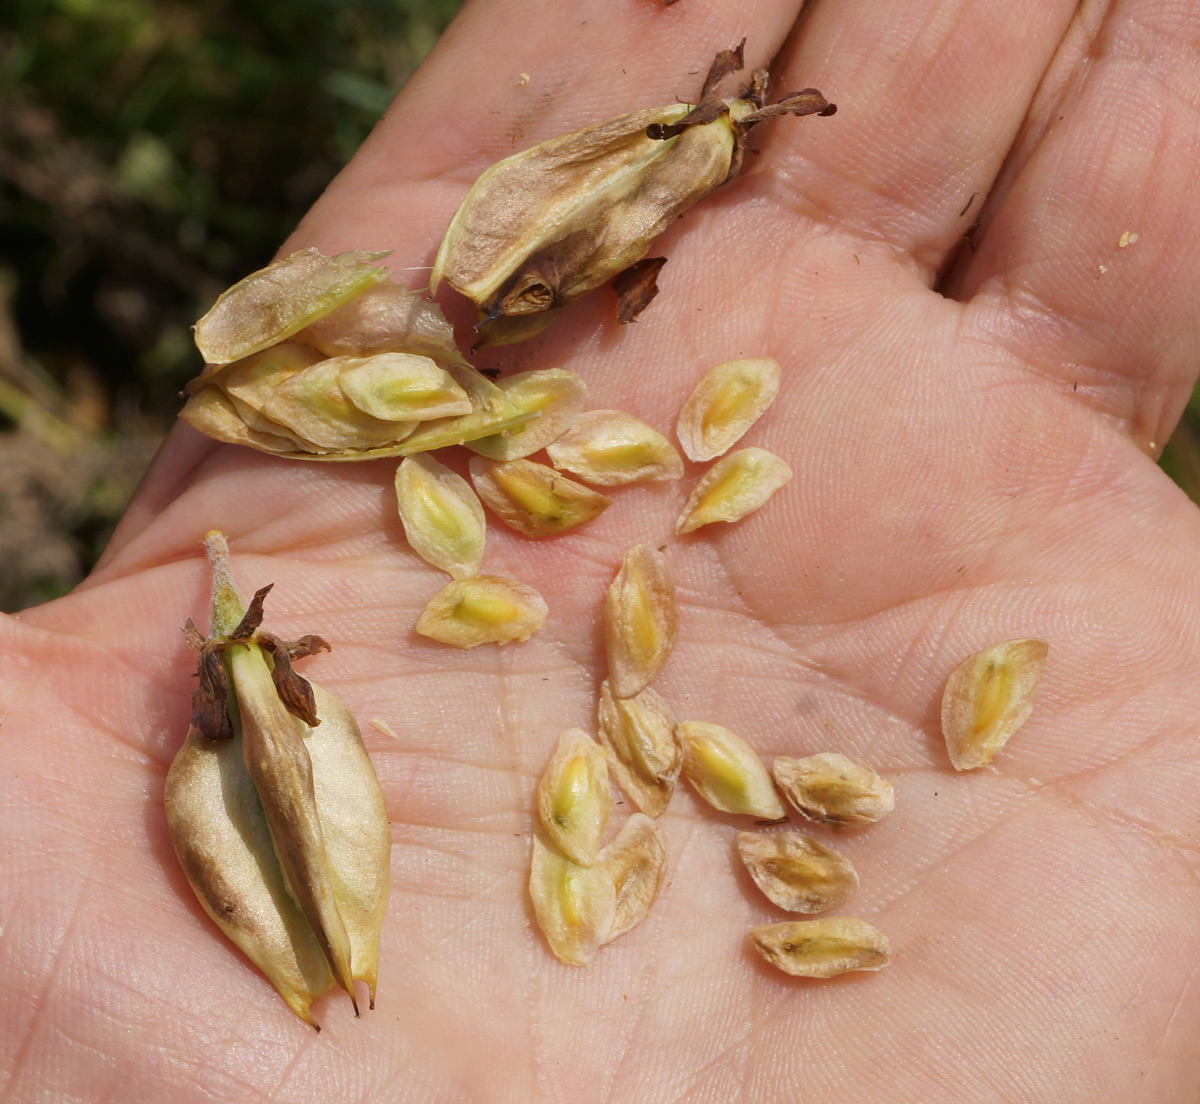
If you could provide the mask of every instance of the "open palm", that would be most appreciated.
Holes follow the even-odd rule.
[[[788,458],[797,478],[755,517],[675,539],[672,524],[690,482],[627,488],[596,522],[558,539],[532,542],[493,528],[484,567],[537,585],[552,610],[545,629],[525,645],[460,652],[414,635],[416,614],[445,580],[405,546],[391,488],[392,462],[332,466],[281,461],[176,431],[94,575],[72,596],[1,623],[0,1082],[14,1100],[593,1102],[1188,1102],[1200,1087],[1198,785],[1200,518],[1151,460],[1186,398],[1197,365],[1200,225],[1192,182],[1200,143],[1200,12],[1165,0],[927,0],[816,0],[797,26],[795,3],[476,0],[290,244],[391,249],[394,275],[417,287],[447,220],[477,172],[511,151],[607,116],[694,95],[711,55],[747,36],[748,64],[772,63],[777,92],[815,85],[840,106],[836,117],[766,123],[742,179],[693,211],[663,238],[662,294],[634,326],[617,327],[608,291],[572,306],[542,339],[480,358],[506,370],[569,366],[589,383],[590,406],[624,408],[665,431],[701,371],[732,356],[774,356],[784,367],[780,400],[747,440]],[[680,590],[680,643],[655,685],[683,718],[716,721],[744,734],[764,756],[838,750],[867,759],[897,786],[897,811],[878,827],[838,841],[863,881],[846,909],[885,930],[897,953],[885,972],[810,983],[778,975],[747,948],[747,927],[782,917],[732,865],[734,824],[681,790],[662,819],[671,873],[651,917],[580,970],[554,961],[533,926],[526,890],[532,786],[562,728],[594,726],[601,596],[625,548],[645,540],[665,548]],[[178,627],[205,614],[207,579],[198,541],[212,527],[227,533],[244,594],[273,581],[265,626],[285,638],[315,631],[334,646],[302,667],[358,715],[387,797],[394,844],[377,1009],[358,1022],[338,997],[317,1003],[322,1035],[307,1029],[201,914],[172,856],[161,805],[164,772],[186,729],[193,662]],[[991,769],[957,776],[940,746],[936,709],[944,677],[970,651],[1020,635],[1051,643],[1034,716]]]

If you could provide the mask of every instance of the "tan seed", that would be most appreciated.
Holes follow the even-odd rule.
[[[523,459],[501,462],[475,457],[470,460],[471,477],[481,499],[506,525],[528,536],[543,537],[560,534],[594,519],[611,504],[611,499],[562,475],[546,465]]]
[[[869,765],[839,753],[823,753],[803,758],[780,757],[774,760],[773,771],[776,782],[790,803],[809,820],[841,827],[875,823],[894,809],[895,802],[893,785],[879,776]]]
[[[572,472],[592,485],[613,486],[649,481],[667,481],[681,478],[684,464],[678,454],[663,435],[639,419],[622,411],[601,409],[586,411],[578,415],[567,430],[546,448],[554,467]]]
[[[662,886],[666,872],[666,851],[659,831],[654,821],[640,813],[634,813],[626,821],[618,835],[600,852],[599,862],[612,878],[615,890],[615,914],[605,943],[626,933],[647,916]]]
[[[683,749],[682,774],[705,801],[721,812],[753,816],[768,820],[777,820],[785,817],[785,810],[774,789],[769,774],[759,757],[741,737],[721,726],[703,722],[685,721],[676,726],[676,736]]]
[[[839,906],[858,885],[858,877],[850,861],[835,851],[797,832],[787,831],[759,833],[741,831],[737,834],[736,845],[741,858],[755,882],[771,902],[789,912],[816,913]]]
[[[752,358],[727,361],[712,368],[701,379],[685,402],[678,417],[676,431],[685,453],[694,461],[708,461],[722,455],[743,436],[773,402],[778,392],[781,372],[779,364],[771,358]]]
[[[666,558],[651,545],[642,543],[626,552],[621,567],[605,595],[605,639],[611,691],[618,698],[630,698],[640,693],[663,666],[675,644],[678,627],[678,613],[674,585]]]
[[[478,574],[484,550],[486,524],[482,506],[468,482],[428,454],[419,454],[404,458],[397,471],[395,481],[400,516],[410,545],[425,561],[460,580]]]
[[[540,821],[550,841],[572,862],[587,868],[595,864],[600,849],[600,839],[612,806],[606,759],[602,748],[586,733],[578,729],[567,729],[560,737],[555,750],[540,779],[537,791],[537,808]]]
[[[658,817],[666,808],[673,793],[682,763],[682,749],[674,737],[675,720],[668,705],[653,689],[648,687],[633,697],[622,700],[613,694],[606,679],[601,686],[597,710],[599,735],[608,757],[610,769],[618,785],[640,811],[650,817]]]
[[[793,976],[827,978],[851,971],[876,971],[889,964],[891,953],[890,942],[871,925],[859,919],[846,917],[789,922],[753,927],[750,933],[751,943],[762,957],[782,971]]]
[[[942,727],[950,759],[956,770],[974,769],[987,765],[1025,721],[1032,709],[1035,690],[1048,653],[1048,643],[1035,639],[1021,639],[1000,643],[968,657],[951,674],[946,685],[942,702]]]
[[[576,865],[534,834],[529,887],[537,922],[555,956],[566,964],[583,966],[590,962],[598,949],[609,937],[615,915],[616,897],[614,882],[607,868],[598,864],[589,868]]]
[[[576,372],[560,369],[548,369],[521,373],[498,380],[497,385],[517,408],[530,416],[530,420],[506,433],[482,437],[467,443],[468,448],[493,460],[507,461],[526,457],[554,442],[582,409],[587,399],[587,386]]]
[[[762,507],[774,493],[791,481],[792,469],[778,456],[758,448],[747,448],[722,457],[705,474],[696,485],[676,523],[676,534],[683,534],[715,522],[736,522]]]
[[[490,575],[478,575],[474,577],[453,581],[436,594],[426,606],[415,626],[417,632],[440,642],[467,649],[486,643],[504,644],[527,639],[543,626],[548,615],[546,603],[533,588],[509,578]]]

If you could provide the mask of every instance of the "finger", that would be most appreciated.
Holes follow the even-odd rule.
[[[785,204],[824,221],[843,224],[862,236],[891,243],[914,256],[930,279],[972,221],[999,168],[1075,6],[1074,0],[929,0],[888,5],[869,0],[819,0],[774,68],[774,86],[780,92],[813,85],[838,104],[838,114],[823,127],[779,129],[764,141],[759,167],[769,175],[769,187]]]
[[[590,0],[569,4],[545,4],[535,0],[483,0],[468,4],[395,102],[363,148],[302,223],[293,240],[328,249],[369,241],[398,248],[393,263],[427,264],[456,207],[477,175],[491,163],[543,140],[631,110],[695,98],[714,54],[746,38],[746,68],[763,65],[782,44],[800,9],[800,0],[724,0],[715,4],[680,3],[669,7],[645,0]]]
[[[1098,409],[1123,421],[1136,440],[1153,453],[1171,431],[1195,378],[1200,342],[1200,275],[1196,262],[1200,233],[1194,183],[1200,140],[1200,9],[1163,0],[1125,0],[1112,6],[1097,27],[1082,27],[1061,67],[1067,74],[1040,103],[1027,128],[1032,147],[953,286],[959,296],[974,296],[985,320],[1009,349]]]

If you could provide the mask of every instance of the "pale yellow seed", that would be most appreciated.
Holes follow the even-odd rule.
[[[694,461],[708,461],[722,455],[744,435],[773,402],[779,389],[781,369],[778,363],[771,358],[752,358],[727,361],[712,368],[701,379],[683,405],[677,421],[677,435],[686,454]]]
[[[620,698],[630,698],[640,693],[663,666],[675,644],[678,627],[678,614],[674,583],[665,557],[650,544],[641,544],[626,552],[621,567],[605,595],[605,638],[610,684],[613,694]]]
[[[536,800],[538,815],[550,841],[568,858],[581,866],[590,867],[596,862],[600,847],[600,839],[612,806],[606,759],[602,748],[586,733],[578,729],[568,729],[562,733],[555,750],[539,781]]]
[[[587,398],[587,386],[577,373],[562,369],[547,369],[520,373],[498,380],[497,385],[517,408],[530,416],[530,420],[506,433],[482,437],[467,443],[467,447],[492,460],[505,461],[524,458],[554,442],[583,408]]]
[[[496,384],[466,363],[443,362],[446,370],[467,395],[471,408],[471,413],[421,423],[415,432],[404,441],[401,453],[407,455],[453,445],[460,445],[484,436],[510,430],[525,423],[533,416],[517,407]]]
[[[611,504],[611,499],[562,475],[546,465],[523,459],[499,463],[476,456],[470,460],[470,472],[475,488],[484,502],[506,525],[528,536],[543,537],[565,532],[595,518]]]
[[[417,632],[440,642],[466,649],[487,643],[503,644],[527,639],[543,626],[548,615],[546,603],[533,588],[509,578],[490,575],[476,576],[451,582],[434,596],[425,608],[415,626]]]
[[[791,912],[816,913],[839,906],[858,885],[858,877],[850,861],[835,851],[797,832],[789,831],[758,833],[742,831],[737,834],[736,844],[739,855],[760,890],[777,906]]]
[[[793,976],[827,978],[851,971],[877,971],[887,965],[891,956],[890,942],[871,925],[860,919],[845,917],[786,922],[755,927],[750,930],[751,943],[762,957],[782,971]]]
[[[529,888],[537,922],[555,956],[569,965],[587,965],[609,936],[615,915],[616,895],[613,879],[607,868],[599,864],[589,868],[576,865],[534,834]]]
[[[567,430],[546,448],[553,467],[573,472],[592,485],[612,486],[649,481],[667,481],[680,478],[684,472],[682,459],[663,435],[639,419],[622,411],[602,409],[586,411],[578,415]]]
[[[893,810],[895,802],[893,785],[879,776],[869,765],[839,753],[823,753],[803,758],[780,757],[774,760],[773,769],[775,780],[789,802],[804,816],[812,821],[831,824],[837,827],[861,825],[876,822]]]
[[[659,831],[653,820],[640,813],[634,813],[629,817],[616,837],[600,852],[599,863],[612,878],[615,891],[615,915],[605,943],[626,933],[647,916],[662,886],[666,872],[666,851]]]
[[[747,448],[730,454],[717,461],[697,483],[676,523],[676,533],[683,534],[715,522],[736,522],[762,507],[774,493],[791,481],[792,469],[778,456],[758,448]]]
[[[946,685],[942,702],[942,727],[950,759],[956,770],[976,769],[988,764],[1026,720],[1032,709],[1035,690],[1043,669],[1048,651],[1047,642],[1034,639],[1019,639],[1000,643],[968,657],[951,674]]]
[[[472,405],[464,389],[430,357],[398,352],[389,352],[366,357],[336,357],[327,362],[339,364],[338,382],[349,401],[360,410],[382,420],[394,422],[421,422],[471,413]]]
[[[410,545],[425,561],[460,580],[478,574],[484,550],[486,524],[482,506],[469,483],[428,454],[423,453],[404,458],[397,471],[395,481],[399,512]]]
[[[609,683],[606,679],[601,686],[597,710],[599,735],[608,757],[610,769],[617,784],[641,813],[657,818],[666,808],[673,793],[682,763],[682,749],[674,737],[675,720],[668,705],[653,689],[648,687],[634,697],[622,699],[613,694]]]
[[[685,721],[676,726],[676,736],[683,749],[682,774],[705,801],[721,812],[753,816],[767,820],[777,820],[785,817],[785,810],[774,789],[769,775],[761,760],[746,741],[731,731],[718,725],[703,722]]]

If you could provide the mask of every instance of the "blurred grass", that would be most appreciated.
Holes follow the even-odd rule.
[[[188,328],[221,289],[263,263],[357,147],[460,5],[456,0],[265,0],[6,0],[0,7],[0,558],[0,609],[11,611],[64,593],[89,570],[179,406],[177,392],[198,367]]]

